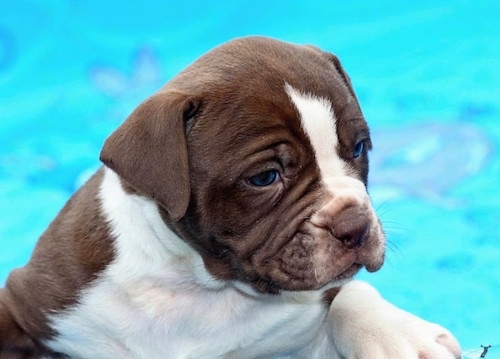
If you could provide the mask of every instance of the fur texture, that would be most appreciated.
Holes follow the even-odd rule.
[[[373,358],[456,358],[461,353],[457,342],[448,331],[388,304],[370,285],[351,280],[361,267],[376,272],[384,262],[385,236],[367,193],[370,134],[349,79],[336,56],[310,46],[298,46],[266,38],[254,37],[234,40],[215,49],[200,58],[147,100],[105,141],[100,157],[104,165],[69,201],[41,237],[27,266],[13,271],[0,294],[0,358]]]

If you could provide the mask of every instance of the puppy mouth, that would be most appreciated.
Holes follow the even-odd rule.
[[[262,258],[252,264],[254,276],[250,282],[260,292],[276,293],[282,290],[289,291],[313,291],[328,286],[342,285],[351,279],[364,267],[371,273],[380,269],[384,261],[382,237],[373,232],[358,246],[350,248],[327,231],[321,230],[315,232],[301,228],[279,251],[270,257]]]
[[[250,288],[259,293],[277,294],[286,291],[315,291],[342,285],[352,279],[364,266],[370,273],[380,269],[384,261],[385,243],[385,236],[381,228],[375,221],[371,220],[358,231],[356,226],[347,227],[349,234],[356,232],[358,236],[341,235],[330,227],[317,225],[307,219],[282,231],[275,233],[266,240],[262,246],[250,250],[244,255],[228,248],[222,253],[218,268],[211,266],[214,273],[219,276],[221,272],[226,274],[223,278],[232,280]],[[213,257],[208,257],[213,259],[205,262],[214,262]]]
[[[348,280],[353,278],[363,267],[366,267],[363,265],[358,263],[354,263],[349,266],[349,267],[334,278],[331,282],[342,281]]]
[[[269,272],[261,275],[257,274],[251,279],[247,277],[256,290],[260,292],[276,294],[282,291],[312,291],[319,290],[325,287],[339,286],[344,284],[355,276],[366,265],[357,261],[356,251],[348,251],[341,253],[338,258],[335,251],[328,253],[324,253],[319,261],[313,255],[303,255],[302,257],[297,253],[272,258],[268,263]]]
[[[330,279],[323,282],[310,283],[310,281],[301,277],[295,277],[288,274],[289,278],[285,283],[280,280],[257,276],[256,276],[249,280],[252,286],[257,291],[261,293],[274,294],[278,294],[283,291],[309,291],[320,290],[323,288],[327,288],[339,286],[344,284],[353,278],[364,266],[364,265],[357,263],[352,263],[347,268],[337,275]]]

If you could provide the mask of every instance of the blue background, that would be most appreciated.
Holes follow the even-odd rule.
[[[0,4],[0,283],[4,282],[11,268],[25,264],[37,239],[68,198],[99,165],[98,154],[104,139],[119,125],[137,104],[204,52],[233,37],[254,34],[266,35],[293,42],[314,44],[339,55],[354,84],[373,135],[374,149],[371,155],[370,193],[390,239],[387,262],[381,272],[359,276],[375,284],[388,299],[408,310],[450,328],[466,348],[487,344],[500,344],[500,3],[496,0],[460,1],[307,1],[266,1],[214,3],[203,2],[62,0],[3,0]]]

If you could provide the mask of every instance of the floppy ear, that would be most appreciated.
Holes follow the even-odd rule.
[[[349,77],[343,68],[339,59],[337,56],[329,52],[326,52],[317,47],[313,45],[306,45],[306,47],[314,51],[318,52],[327,57],[327,58],[334,66],[337,71],[341,76],[348,89],[353,96],[357,100],[356,94],[355,93],[351,82]]]
[[[32,358],[36,357],[37,348],[32,340],[17,324],[11,316],[4,305],[0,301],[0,358],[7,358],[11,359],[20,358]],[[1,290],[0,295],[1,297]]]
[[[336,55],[330,53],[326,53],[329,59],[334,65],[334,66],[339,73],[343,79],[353,97],[357,100],[357,97],[355,93],[351,82],[349,77],[343,68],[340,61]]]
[[[106,140],[100,155],[100,159],[105,165],[113,170],[135,190],[153,199],[166,209],[174,221],[180,220],[184,215],[188,207],[190,196],[190,191],[186,128],[186,122],[194,116],[200,105],[201,101],[184,93],[172,91],[165,91],[157,93],[139,105],[121,126]]]

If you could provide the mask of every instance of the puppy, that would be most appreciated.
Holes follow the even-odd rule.
[[[27,266],[13,270],[0,294],[0,358],[405,358],[454,358],[460,355],[459,345],[448,331],[388,304],[370,285],[350,279],[363,267],[376,272],[384,262],[385,237],[366,190],[368,170],[367,152],[371,147],[370,134],[349,79],[336,56],[310,46],[298,46],[266,38],[253,37],[234,40],[207,53],[140,105],[105,142],[100,157],[104,165],[68,202],[40,239]]]

